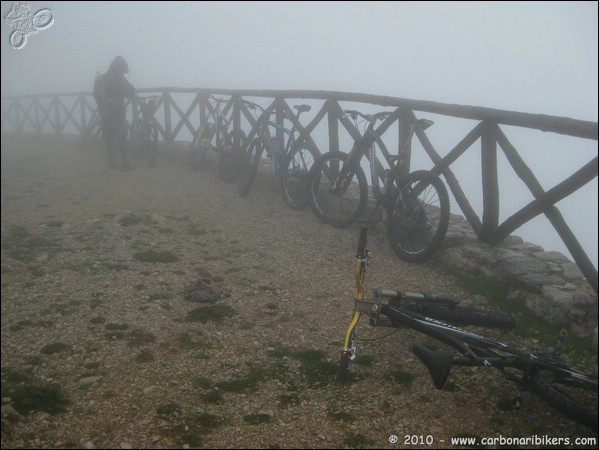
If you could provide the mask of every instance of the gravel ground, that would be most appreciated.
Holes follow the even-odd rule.
[[[511,401],[518,390],[495,371],[478,368],[454,368],[444,391],[435,390],[424,366],[408,351],[413,342],[427,340],[406,329],[381,340],[390,330],[360,326],[359,358],[350,366],[351,380],[341,388],[333,384],[344,332],[350,320],[354,294],[353,266],[358,229],[337,230],[320,224],[310,211],[292,211],[284,204],[277,181],[267,175],[259,176],[248,198],[240,198],[235,185],[222,182],[214,171],[194,172],[186,168],[182,151],[172,147],[153,170],[141,166],[132,171],[106,170],[102,150],[80,151],[76,141],[44,136],[20,140],[2,135],[2,448],[403,448],[452,447],[452,437],[586,437],[592,434],[523,392],[523,406],[514,410]],[[381,286],[466,296],[453,279],[431,264],[408,265],[392,254],[380,229],[373,229],[368,246],[374,255],[367,277],[367,288]],[[28,412],[18,408],[18,397],[34,398]],[[512,343],[512,332],[483,332]],[[528,444],[522,448],[548,448],[548,444]],[[143,258],[161,258],[160,262],[147,262]]]

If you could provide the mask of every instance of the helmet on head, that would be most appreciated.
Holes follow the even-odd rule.
[[[117,56],[111,63],[109,69],[112,72],[123,73],[121,74],[129,73],[128,65],[124,58],[121,56]]]

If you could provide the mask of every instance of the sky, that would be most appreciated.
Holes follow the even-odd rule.
[[[138,89],[169,86],[189,88],[326,90],[372,94],[559,116],[596,122],[598,107],[598,25],[597,2],[262,2],[24,2],[33,11],[49,7],[54,21],[49,27],[27,36],[26,44],[17,50],[8,43],[12,28],[4,18],[15,2],[2,2],[1,96],[90,91],[96,71],[105,71],[116,54],[124,56],[130,67],[129,79]],[[597,141],[580,140],[547,133],[507,128],[507,133],[547,190],[597,155]],[[597,179],[572,198],[557,205],[597,266]],[[514,233],[549,250],[566,251],[548,221],[542,217]],[[457,124],[439,115],[430,137],[442,154],[452,148],[473,125]],[[502,219],[530,199],[514,201],[510,192],[502,202]],[[466,171],[480,171],[480,160],[466,158],[458,164]],[[513,176],[506,171],[502,182],[512,186]]]

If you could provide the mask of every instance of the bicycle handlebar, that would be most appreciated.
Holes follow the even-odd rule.
[[[372,295],[376,298],[380,298],[380,297],[399,300],[403,299],[425,301],[431,301],[437,304],[452,306],[458,305],[461,301],[459,298],[451,296],[423,293],[417,293],[403,292],[399,290],[391,290],[379,288],[375,288]]]

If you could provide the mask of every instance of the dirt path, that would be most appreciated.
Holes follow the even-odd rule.
[[[369,341],[389,332],[361,325],[359,358],[350,368],[352,379],[343,389],[332,386],[354,295],[353,268],[357,229],[337,230],[320,224],[308,210],[297,212],[286,208],[276,182],[268,177],[259,178],[248,198],[239,198],[235,185],[223,183],[215,173],[189,171],[183,157],[162,158],[155,169],[138,168],[132,172],[106,171],[102,152],[80,152],[76,142],[44,137],[20,141],[2,136],[2,448],[341,448],[452,447],[451,437],[586,436],[590,434],[527,394],[522,408],[513,410],[514,387],[493,371],[460,368],[453,370],[446,390],[436,392],[423,365],[408,351],[412,342],[423,339],[404,329],[391,338]],[[453,280],[429,265],[408,265],[392,255],[382,234],[374,230],[369,245],[374,254],[366,285],[465,295]],[[18,400],[29,401],[29,414],[15,410]],[[513,336],[505,332],[497,336],[509,341]],[[398,435],[398,443],[389,443],[390,435]]]

